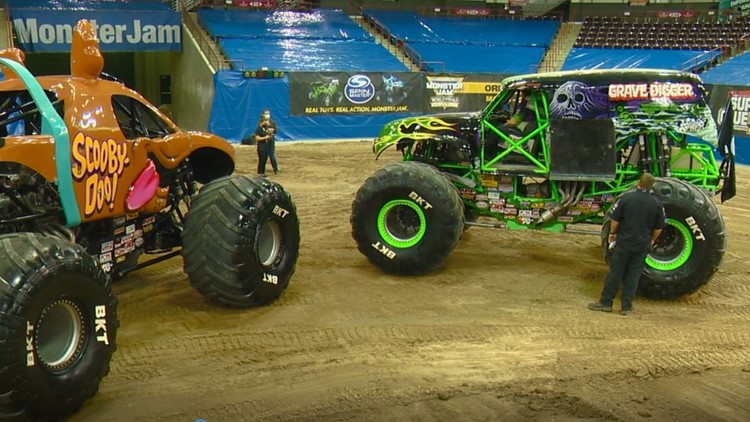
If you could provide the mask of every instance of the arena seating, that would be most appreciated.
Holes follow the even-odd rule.
[[[574,47],[620,48],[635,49],[661,49],[708,50],[733,44],[737,42],[743,35],[750,33],[750,20],[742,18],[729,22],[722,23],[718,22],[696,21],[668,19],[656,19],[644,21],[625,20],[619,17],[603,17],[586,17]]]
[[[198,13],[199,20],[209,33],[218,39],[220,46],[230,60],[242,62],[242,69],[259,69],[263,67],[274,70],[291,71],[408,71],[407,67],[379,44],[375,42],[374,38],[340,10],[324,9],[305,12],[289,11],[233,10],[200,9]]]
[[[409,12],[377,11],[364,11],[365,18],[371,20],[378,26],[388,31],[392,41],[403,44],[417,56],[411,58],[421,64],[423,69],[429,71],[463,72],[476,73],[482,72],[511,74],[526,73],[538,65],[542,59],[546,48],[550,45],[560,25],[559,21],[551,20],[493,19],[422,16]]]
[[[750,31],[750,22],[742,19],[727,23],[696,21],[685,19],[662,19],[658,18],[624,19],[620,17],[586,17],[574,46],[563,65],[564,70],[600,68],[664,68],[699,72],[716,63],[724,48],[735,43],[744,35]]]

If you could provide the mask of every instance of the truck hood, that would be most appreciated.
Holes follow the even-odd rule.
[[[462,113],[445,113],[423,116],[411,117],[395,120],[386,124],[375,139],[373,145],[373,152],[378,156],[386,149],[400,141],[406,139],[418,142],[422,141],[435,140],[466,139],[467,135],[476,134],[480,126],[481,114],[477,112],[466,112]]]

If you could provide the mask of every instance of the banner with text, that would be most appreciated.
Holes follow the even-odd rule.
[[[734,11],[739,11],[742,15],[747,16],[750,12],[750,0],[719,0],[719,12]]]
[[[740,86],[706,85],[710,92],[709,101],[710,108],[714,111],[717,123],[721,123],[724,115],[727,99],[731,97],[733,114],[734,130],[735,134],[739,136],[746,136],[750,135],[750,88]]]
[[[483,109],[496,95],[500,91],[501,81],[507,75],[493,74],[426,74],[424,82],[424,109],[426,113],[434,113],[456,111],[477,111]]]
[[[422,85],[420,73],[390,73],[368,72],[357,73],[347,72],[289,72],[291,115],[368,114],[421,112]]]
[[[56,10],[24,9],[10,9],[11,18],[20,48],[27,52],[69,52],[74,27],[80,19],[87,19],[91,22],[99,42],[100,48],[103,52],[170,51],[181,51],[181,18],[178,12],[166,10],[148,10],[147,12],[134,10],[101,11],[73,10],[63,12]]]

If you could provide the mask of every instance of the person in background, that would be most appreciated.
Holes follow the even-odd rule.
[[[612,254],[610,259],[611,269],[607,276],[599,301],[588,304],[588,309],[596,311],[612,312],[612,304],[622,281],[623,286],[620,315],[628,315],[632,310],[632,302],[645,265],[645,258],[666,225],[666,216],[662,202],[651,193],[656,179],[650,174],[642,173],[635,190],[625,194],[615,202],[611,208],[611,223],[608,241]]]
[[[270,117],[270,111],[266,108],[261,115],[255,133],[255,140],[257,144],[258,160],[258,176],[262,177],[266,177],[265,173],[266,163],[269,158],[275,174],[278,174],[278,166],[275,155],[275,138],[276,124]]]

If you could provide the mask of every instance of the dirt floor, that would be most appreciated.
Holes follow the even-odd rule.
[[[121,322],[111,373],[102,383],[99,393],[70,419],[76,421],[441,421],[553,420],[558,421],[643,420],[750,421],[750,223],[750,168],[739,168],[738,197],[720,206],[728,229],[728,250],[721,268],[711,282],[695,294],[673,301],[636,300],[634,313],[627,317],[586,310],[586,303],[597,300],[607,268],[600,255],[598,237],[579,234],[557,234],[471,228],[442,268],[423,277],[396,277],[381,273],[356,250],[349,222],[351,203],[362,182],[385,162],[398,160],[395,152],[376,162],[369,142],[280,144],[277,151],[282,173],[272,177],[292,193],[299,214],[302,243],[296,272],[283,296],[269,306],[246,310],[229,309],[206,302],[188,283],[179,258],[134,273],[115,284]],[[255,149],[238,146],[239,173],[255,174]]]

